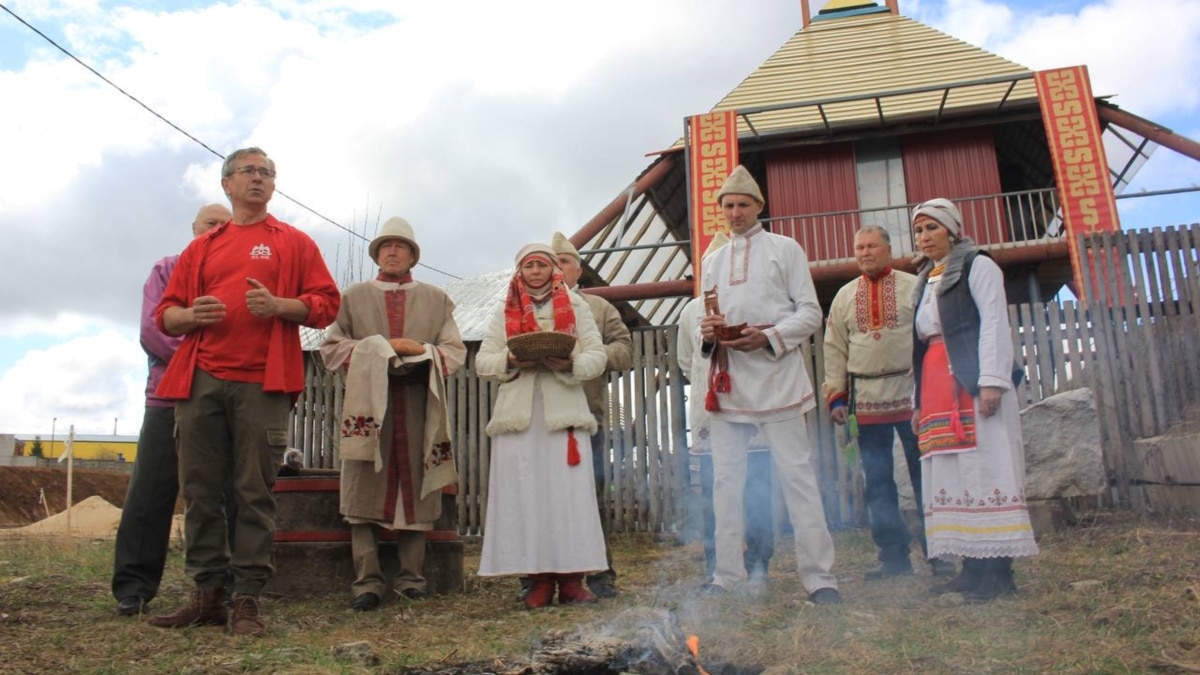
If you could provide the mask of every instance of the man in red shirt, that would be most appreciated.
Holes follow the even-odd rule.
[[[266,209],[275,189],[275,164],[261,149],[252,147],[230,153],[222,168],[222,186],[233,206],[233,218],[194,240],[182,254],[156,312],[157,326],[167,334],[185,336],[156,390],[159,397],[176,400],[180,481],[185,503],[185,571],[197,584],[190,602],[176,612],[150,619],[152,625],[171,628],[228,622],[232,634],[261,635],[266,631],[260,619],[259,594],[273,572],[272,545],[275,526],[274,480],[288,442],[287,421],[290,408],[303,387],[304,367],[298,327],[324,328],[336,318],[341,297],[315,243],[306,234],[272,217]],[[224,486],[231,480],[237,511],[236,536],[231,542],[226,528]],[[234,605],[231,618],[224,605],[226,575],[233,574]]]

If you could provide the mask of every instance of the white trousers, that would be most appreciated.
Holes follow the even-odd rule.
[[[805,590],[810,593],[822,588],[837,588],[836,578],[831,572],[835,557],[832,539],[827,527],[819,488],[811,458],[811,445],[804,417],[798,416],[787,420],[757,423],[769,445],[776,484],[780,486],[794,534],[798,573]],[[716,565],[713,583],[728,589],[747,578],[743,556],[744,526],[744,493],[748,445],[756,424],[723,421],[714,416],[711,422],[712,453],[714,470],[714,494]]]

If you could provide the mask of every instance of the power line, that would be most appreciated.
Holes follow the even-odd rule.
[[[225,156],[168,119],[113,82],[17,14],[1,2],[0,8],[68,57],[145,110],[178,132],[224,161]],[[294,204],[340,229],[366,242],[371,241],[362,234],[344,226],[280,190],[274,192],[290,201]],[[417,265],[455,279],[463,278],[418,261]]]

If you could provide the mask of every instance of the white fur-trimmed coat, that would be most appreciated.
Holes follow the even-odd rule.
[[[509,368],[504,309],[502,304],[494,315],[486,337],[476,358],[476,370],[481,377],[501,381],[499,392],[486,432],[490,435],[524,431],[530,427],[535,390],[541,388],[544,420],[548,430],[564,430],[570,427],[592,434],[597,430],[597,424],[589,409],[582,383],[599,376],[605,372],[607,356],[591,311],[583,298],[571,292],[570,297],[576,320],[577,343],[572,354],[573,364],[571,373],[556,373],[545,369],[523,370]],[[545,331],[553,328],[552,302],[545,302],[540,307],[535,305],[535,318]]]

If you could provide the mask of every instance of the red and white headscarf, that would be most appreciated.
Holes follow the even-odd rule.
[[[568,290],[565,284],[553,249],[543,244],[531,243],[522,248],[516,256],[516,270],[511,281],[504,308],[506,333],[508,337],[541,330],[536,320],[533,309],[533,301],[544,301],[549,295],[553,308],[553,331],[576,335],[575,316]],[[529,288],[522,276],[520,267],[531,259],[542,260],[552,267],[553,272],[549,281],[541,288]],[[573,427],[568,427],[567,462],[570,467],[581,464],[581,455]]]
[[[548,246],[532,242],[523,247],[516,256],[516,270],[510,283],[505,302],[505,317],[506,333],[508,337],[541,330],[534,315],[533,305],[549,296],[553,306],[553,331],[576,335],[575,316],[568,291],[566,287],[553,250]],[[542,260],[554,269],[549,282],[540,288],[530,288],[522,277],[521,266],[532,258]]]

